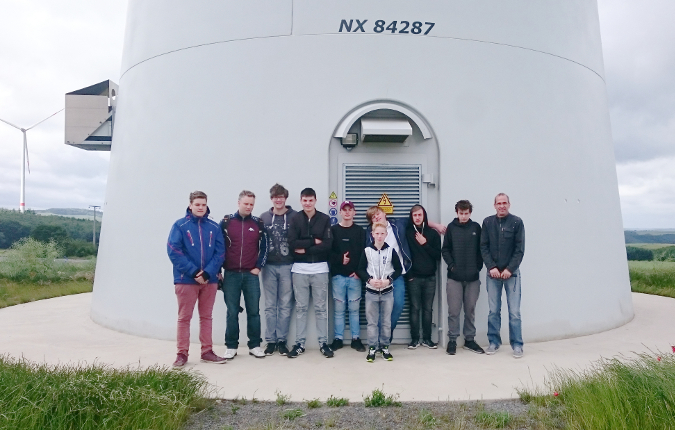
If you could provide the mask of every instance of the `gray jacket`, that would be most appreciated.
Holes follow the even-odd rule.
[[[520,218],[509,213],[506,217],[499,218],[495,215],[485,218],[482,227],[480,246],[482,258],[488,271],[495,267],[501,271],[508,269],[512,274],[518,269],[524,256],[525,240],[525,232],[523,222]]]

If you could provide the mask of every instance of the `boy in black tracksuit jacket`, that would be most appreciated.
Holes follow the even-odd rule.
[[[456,341],[460,333],[459,314],[464,306],[464,320],[463,333],[465,341],[464,348],[480,354],[485,352],[474,340],[476,332],[475,325],[475,308],[480,290],[479,274],[483,265],[480,246],[481,234],[481,226],[469,218],[472,212],[472,204],[467,200],[460,200],[455,206],[457,217],[447,226],[442,249],[442,255],[448,267],[446,288],[448,307],[448,332],[449,340],[446,352],[450,355],[454,355],[456,351]]]
[[[410,301],[411,323],[411,341],[407,348],[416,349],[420,343],[420,310],[422,314],[422,340],[421,345],[434,349],[438,346],[431,339],[432,311],[436,288],[436,276],[437,266],[441,256],[441,242],[440,235],[433,229],[429,227],[427,213],[421,205],[416,205],[411,209],[405,233],[411,253],[412,267],[406,274],[408,292]]]

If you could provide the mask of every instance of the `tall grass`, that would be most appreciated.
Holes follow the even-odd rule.
[[[523,400],[550,406],[559,402],[562,406],[561,410],[568,429],[639,429],[643,430],[675,428],[675,354],[668,352],[661,355],[647,354],[639,354],[633,359],[609,359],[601,360],[588,370],[579,372],[558,369],[550,373],[550,387],[557,396],[545,396],[525,390],[520,393]]]
[[[79,280],[93,280],[96,261],[94,259],[76,263],[56,260],[61,255],[61,250],[55,242],[43,242],[28,238],[24,238],[13,244],[11,250],[5,253],[0,264],[0,277],[18,282],[37,283],[46,283]]]
[[[0,355],[0,428],[10,430],[57,430],[76,429],[81,430],[130,429],[179,429],[193,410],[205,407],[207,383],[203,377],[192,373],[172,371],[168,369],[156,367],[143,370],[115,369],[100,365],[85,366],[69,365],[52,366],[37,364]]]
[[[652,261],[648,262],[638,261],[629,261],[629,268],[632,291],[642,293],[658,295],[675,298],[675,262],[662,262]]]

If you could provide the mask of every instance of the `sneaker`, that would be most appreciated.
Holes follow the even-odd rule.
[[[419,347],[420,343],[418,340],[413,340],[408,344],[407,348],[411,350],[417,349]]]
[[[224,353],[224,358],[228,360],[232,360],[237,354],[237,349],[233,349],[227,348],[225,354]]]
[[[389,351],[389,347],[387,346],[381,348],[382,358],[387,361],[393,361],[393,357],[391,353]]]
[[[327,358],[331,358],[335,355],[334,354],[330,347],[326,343],[322,343],[324,344],[321,344],[320,351],[323,355],[323,356]]]
[[[335,338],[330,346],[330,348],[334,351],[343,348],[343,340],[338,338]]]
[[[466,340],[464,344],[463,349],[469,350],[475,353],[479,354],[483,354],[486,352],[473,340]]]
[[[218,356],[211,350],[201,355],[201,362],[217,364],[225,364],[227,360],[225,358]]]
[[[277,349],[279,353],[279,355],[284,356],[286,356],[289,352],[288,348],[285,341],[279,341],[277,344]]]
[[[260,347],[258,346],[259,347],[250,348],[249,351],[249,355],[251,355],[255,357],[256,358],[265,358],[266,355]]]
[[[492,355],[496,353],[499,350],[500,346],[495,344],[493,344],[491,343],[488,348],[485,352],[488,355]]]
[[[523,350],[522,346],[515,346],[513,349],[513,354],[514,358],[518,359],[523,357]]]
[[[277,347],[277,344],[275,343],[268,343],[264,351],[265,356],[272,356],[274,353]]]
[[[431,349],[436,349],[438,345],[429,339],[421,341],[421,345]]]
[[[448,341],[448,343],[446,349],[446,354],[451,355],[455,355],[456,353],[456,341]]]
[[[366,359],[366,361],[370,363],[374,362],[376,354],[376,348],[372,346],[369,349]]]
[[[357,339],[352,339],[351,344],[351,348],[354,349],[359,352],[364,352],[366,349],[361,340],[359,339],[361,338],[355,338]]]
[[[175,361],[172,365],[173,369],[182,369],[186,364],[188,360],[188,356],[182,353],[178,353]]]
[[[305,348],[299,344],[296,344],[291,351],[287,353],[287,357],[290,358],[297,358],[297,357],[305,352]]]

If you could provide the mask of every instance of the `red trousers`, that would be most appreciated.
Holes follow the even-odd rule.
[[[198,308],[200,323],[200,332],[201,354],[212,350],[212,315],[217,289],[217,283],[210,283],[205,285],[185,284],[175,284],[175,291],[178,303],[177,344],[178,353],[188,355],[190,340],[190,325],[195,305],[198,301]]]

